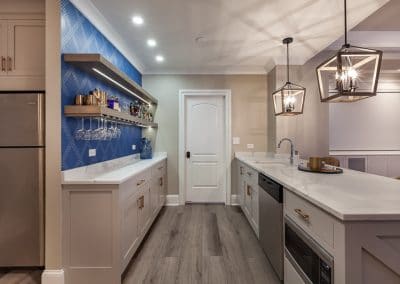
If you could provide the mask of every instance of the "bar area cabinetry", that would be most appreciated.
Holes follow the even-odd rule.
[[[65,237],[63,243],[65,253],[63,258],[66,277],[66,283],[78,284],[83,283],[87,284],[94,283],[99,284],[120,283],[122,274],[160,211],[164,205],[165,197],[165,183],[161,182],[166,172],[166,157],[157,157],[150,160],[144,160],[109,173],[101,175],[96,179],[86,180],[82,178],[73,180],[69,179],[63,186],[63,229]]]

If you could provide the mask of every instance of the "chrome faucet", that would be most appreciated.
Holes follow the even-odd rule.
[[[278,144],[277,148],[280,148],[283,141],[288,141],[290,143],[291,147],[290,164],[293,165],[294,161],[294,153],[295,155],[294,145],[292,140],[288,138],[283,138],[283,140],[282,138]]]

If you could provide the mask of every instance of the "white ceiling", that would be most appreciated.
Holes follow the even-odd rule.
[[[78,8],[120,48],[125,55],[135,63],[143,74],[176,73],[180,74],[193,73],[242,73],[264,73],[277,64],[285,64],[285,50],[280,41],[285,37],[292,35],[295,39],[291,52],[291,64],[302,64],[336,40],[343,34],[343,0],[181,0],[120,0],[116,1],[102,0],[85,0],[72,0]],[[348,4],[349,14],[349,27],[354,27],[389,0],[349,0]],[[141,14],[145,20],[145,24],[141,27],[132,26],[131,17],[135,14]],[[152,50],[147,47],[146,39],[153,36],[158,42],[158,47]],[[154,56],[158,53],[164,54],[165,62],[161,64],[155,63]],[[204,37],[200,42],[195,42],[198,36]]]

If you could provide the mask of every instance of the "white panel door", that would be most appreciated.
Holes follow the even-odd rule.
[[[186,202],[197,202],[218,203],[226,201],[226,186],[225,181],[226,179],[224,167],[225,162],[224,151],[225,140],[224,105],[225,100],[223,96],[187,96],[185,103],[185,128],[186,135],[185,139],[186,163]],[[187,154],[190,153],[190,158]]]

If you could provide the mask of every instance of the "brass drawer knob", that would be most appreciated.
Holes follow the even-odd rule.
[[[139,186],[145,182],[145,180],[143,179],[141,180],[138,182],[137,181],[137,186]]]

